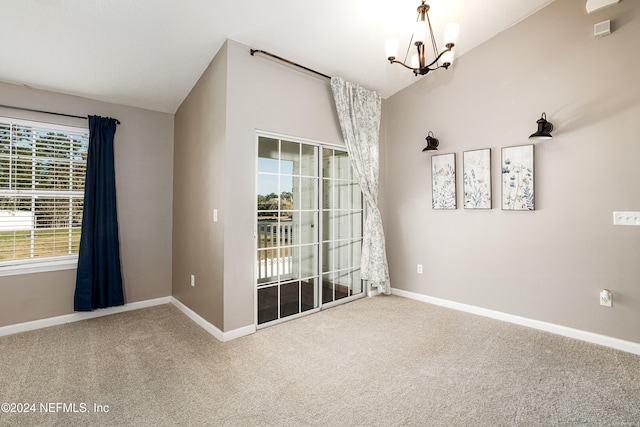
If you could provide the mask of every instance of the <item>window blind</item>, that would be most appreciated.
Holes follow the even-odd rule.
[[[0,117],[0,266],[31,262],[35,260],[77,256],[80,239],[88,142],[88,129],[62,126],[4,118]]]

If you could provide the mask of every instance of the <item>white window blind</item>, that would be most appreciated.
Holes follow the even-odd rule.
[[[30,263],[34,261],[48,261],[77,256],[80,239],[88,142],[88,133],[87,129],[11,119],[0,117],[0,267],[4,266]]]

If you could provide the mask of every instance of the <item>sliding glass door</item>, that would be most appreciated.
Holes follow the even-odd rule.
[[[258,136],[256,254],[257,324],[261,325],[320,309],[323,305],[345,298],[364,294],[359,274],[362,221],[362,198],[359,188],[353,180],[346,151],[266,136]]]
[[[322,238],[322,303],[326,304],[363,293],[362,282],[360,278],[360,266],[362,242],[362,195],[359,186],[354,178],[347,152],[323,147],[322,166],[322,188],[323,192],[322,215],[323,219]]]

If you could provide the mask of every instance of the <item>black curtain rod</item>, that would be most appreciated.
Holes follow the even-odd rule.
[[[75,118],[83,119],[87,119],[87,116],[81,116],[62,113],[53,112],[41,110],[13,106],[5,105],[0,104],[0,107],[24,111],[40,113],[61,116]],[[115,119],[117,124],[121,124],[119,120]]]
[[[251,56],[254,56],[255,53],[261,53],[265,55],[270,56],[274,58],[294,66],[298,67],[315,74],[326,78],[331,80],[331,76],[322,73],[301,65],[292,61],[285,59],[281,57],[265,51],[255,49],[251,49],[250,52]]]

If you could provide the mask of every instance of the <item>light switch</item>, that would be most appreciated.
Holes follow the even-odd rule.
[[[216,222],[218,221],[218,211],[217,209],[213,209],[213,221]]]
[[[613,213],[613,225],[621,225],[640,226],[640,212],[618,211]]]

